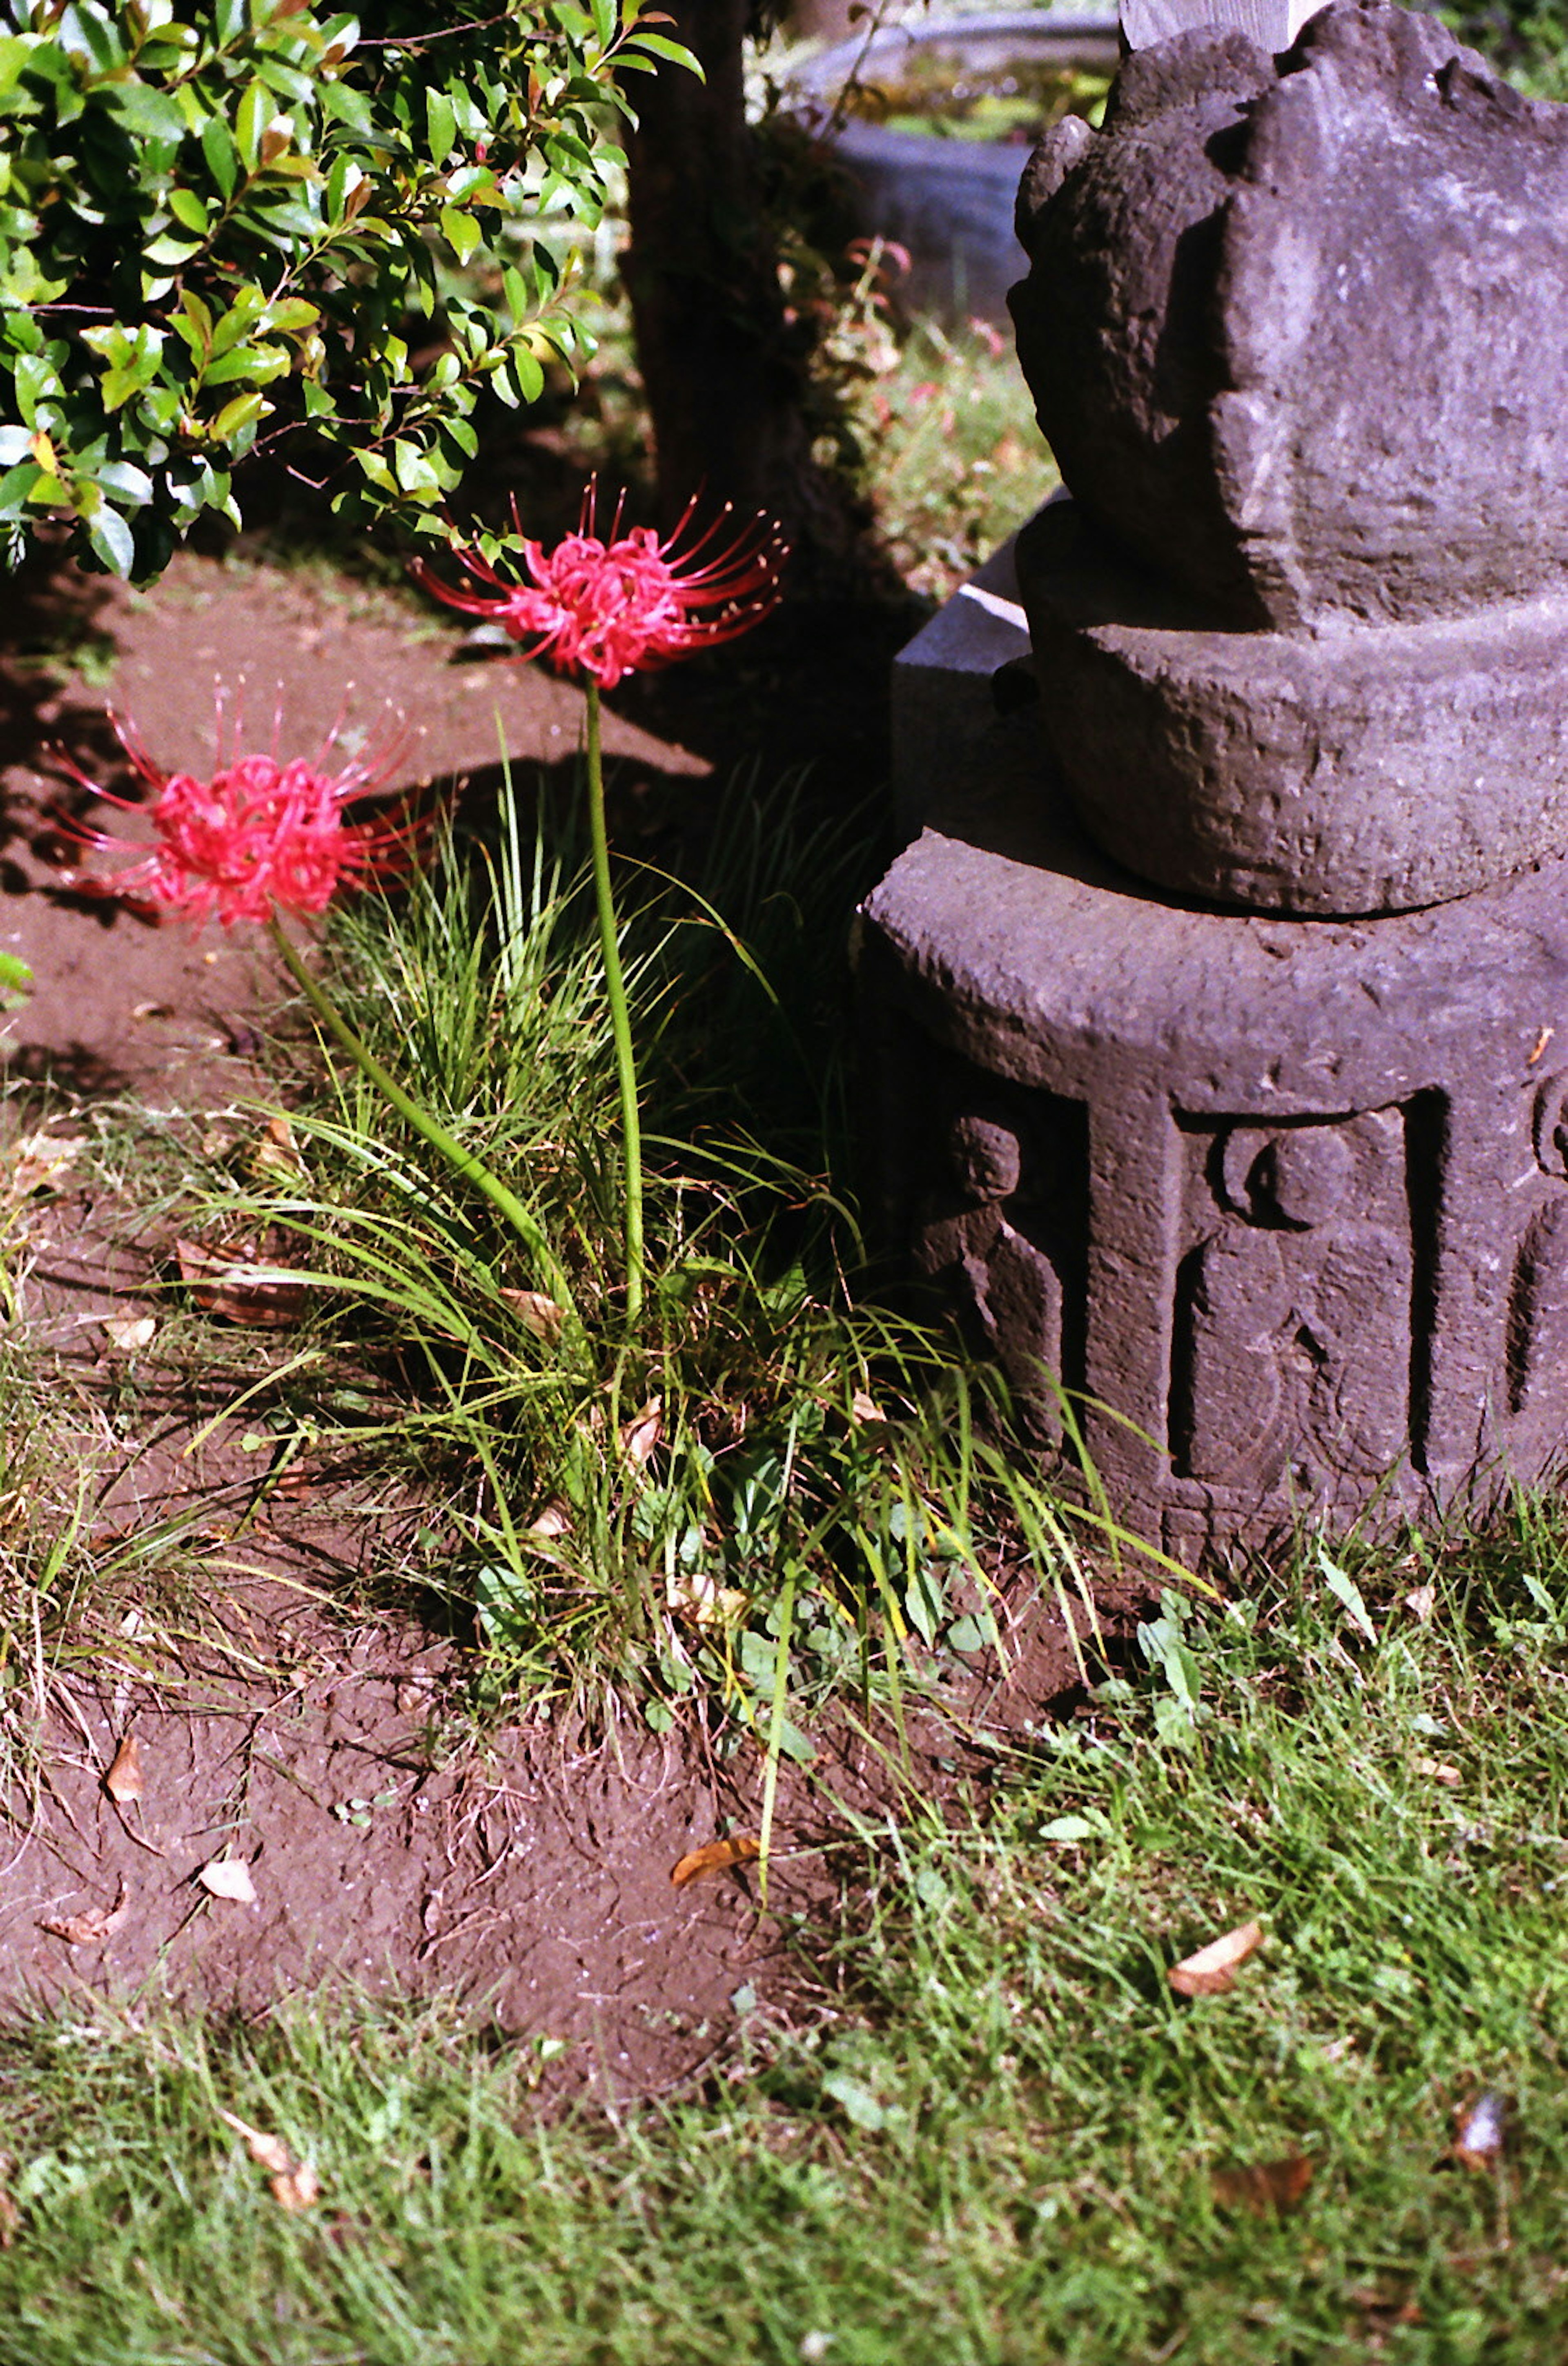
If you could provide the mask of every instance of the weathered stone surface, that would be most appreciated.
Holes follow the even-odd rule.
[[[1015,552],[1046,735],[1033,754],[976,711],[974,667],[935,763],[919,652],[905,670],[907,805],[942,820],[903,855],[863,909],[860,956],[889,1219],[997,1353],[1042,1459],[1060,1464],[1078,1426],[1118,1518],[1184,1559],[1319,1519],[1330,1528],[1470,1509],[1568,1464],[1568,706],[1560,693],[1568,633],[1568,110],[1532,107],[1494,83],[1434,25],[1372,0],[1335,0],[1281,59],[1239,36],[1186,35],[1134,56],[1120,77],[1104,135],[1066,125],[1031,160],[1019,211],[1032,273],[1015,299],[1021,354],[1075,501],[1043,512]]]
[[[1334,0],[1280,60],[1237,34],[1190,33],[1133,56],[1118,79],[1102,134],[1066,123],[1034,154],[1020,195],[1019,227],[1032,269],[1013,298],[1021,357],[1068,487],[1100,524],[1234,627],[1446,617],[1568,589],[1568,108],[1528,101],[1495,79],[1433,21],[1371,0]]]
[[[1448,899],[1502,877],[1568,841],[1568,594],[1491,607],[1470,618],[1377,627],[1338,624],[1313,635],[1216,630],[1211,614],[1115,556],[1071,502],[1050,505],[1021,535],[1015,559],[1042,690],[1041,720],[1085,825],[1108,851],[1162,887],[1261,908],[1334,914],[1401,909]]]
[[[1568,868],[1561,859],[1438,909],[1347,924],[1233,914],[1158,901],[1085,842],[1064,806],[1031,791],[964,839],[928,831],[898,862],[864,907],[858,963],[872,1041],[889,1221],[965,1304],[1011,1376],[1043,1453],[1055,1449],[1059,1382],[1078,1400],[1089,1449],[1120,1517],[1180,1555],[1284,1533],[1299,1517],[1337,1524],[1475,1504],[1561,1462],[1568,1443]]]

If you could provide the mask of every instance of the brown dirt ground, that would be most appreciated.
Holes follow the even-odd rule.
[[[167,1312],[155,1282],[158,1237],[129,1241],[113,1198],[84,1189],[68,1166],[28,1203],[17,1330],[79,1412],[79,1489],[85,1528],[108,1565],[130,1571],[89,1650],[4,1669],[13,1781],[0,1806],[0,2009],[80,1993],[151,1994],[251,2012],[327,1984],[352,1995],[455,1993],[505,2032],[570,2040],[573,2069],[616,2093],[664,2092],[726,2051],[743,1987],[778,2015],[803,2009],[798,1932],[833,1891],[832,1842],[901,1779],[875,1750],[847,1742],[785,1786],[770,1912],[748,1865],[673,1889],[670,1870],[690,1847],[758,1820],[761,1767],[751,1756],[717,1763],[695,1728],[655,1739],[633,1715],[479,1730],[466,1711],[466,1645],[422,1625],[377,1579],[442,1506],[387,1497],[347,1472],[307,1469],[264,1494],[231,1399],[255,1372],[255,1334],[220,1335],[199,1377],[117,1343],[104,1323]],[[579,693],[538,669],[452,662],[459,637],[387,595],[316,570],[282,571],[185,555],[152,596],[66,576],[24,580],[0,629],[0,938],[33,964],[37,989],[4,1027],[3,1059],[24,1124],[66,1137],[87,1105],[220,1114],[262,1090],[250,1021],[275,990],[252,941],[153,928],[73,892],[51,816],[71,792],[53,747],[108,773],[103,676],[161,766],[201,765],[212,749],[215,681],[245,682],[249,716],[296,745],[341,727],[386,738],[397,715],[417,727],[398,779],[451,781],[494,768],[499,728],[513,759],[565,761],[577,740]],[[607,727],[624,817],[671,793],[698,794],[708,760],[666,736],[680,704],[648,700]],[[1036,1715],[1073,1682],[1066,1637],[1026,1584],[1008,1684],[977,1678],[963,1708],[993,1724]],[[863,677],[850,697],[821,702],[829,790],[878,761],[879,693]],[[721,762],[736,715],[784,687],[791,749],[800,742],[796,637],[726,683],[709,744]],[[139,1597],[134,1572],[173,1524],[182,1531],[184,1592]],[[909,1774],[926,1795],[964,1754],[951,1730],[927,1718]],[[246,1866],[254,1903],[215,1898],[198,1876],[216,1859]],[[128,1734],[140,1755],[140,1795],[115,1803],[104,1780]],[[25,1635],[28,1603],[12,1600],[0,1626]],[[695,740],[716,710],[694,702]]]

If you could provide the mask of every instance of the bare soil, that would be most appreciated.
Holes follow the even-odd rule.
[[[621,2094],[667,2091],[726,2054],[742,2006],[780,2016],[809,2009],[812,1918],[835,1891],[834,1847],[857,1814],[911,1779],[924,1794],[980,1777],[986,1760],[931,1715],[915,1729],[915,1762],[829,1735],[817,1768],[786,1783],[768,1910],[750,1864],[673,1887],[671,1871],[690,1848],[759,1821],[761,1765],[750,1755],[720,1763],[697,1723],[655,1738],[631,1711],[498,1726],[469,1714],[472,1648],[382,1581],[444,1507],[306,1463],[264,1491],[254,1437],[223,1410],[257,1369],[254,1333],[221,1335],[200,1370],[128,1340],[124,1324],[168,1311],[156,1274],[167,1237],[129,1234],[114,1194],[84,1188],[67,1155],[59,1173],[26,1198],[15,1331],[73,1412],[81,1469],[53,1475],[119,1581],[74,1653],[19,1652],[0,1673],[10,1753],[0,1814],[0,2010],[82,1992],[162,1996],[250,2013],[327,1986],[349,1998],[453,1993],[505,2033],[570,2041],[570,2071]],[[537,668],[457,661],[461,639],[390,596],[321,570],[284,571],[184,555],[154,595],[61,575],[22,584],[0,649],[0,942],[32,963],[36,990],[4,1026],[13,1144],[28,1128],[66,1142],[89,1104],[222,1116],[266,1089],[254,1063],[255,1021],[279,991],[251,939],[152,927],[78,890],[56,815],[80,801],[57,749],[114,784],[106,700],[129,713],[159,767],[210,764],[216,682],[243,691],[249,730],[304,745],[338,732],[407,744],[394,782],[472,780],[499,760],[569,760],[581,716],[579,693]],[[643,691],[607,727],[621,828],[637,830],[751,741],[809,755],[814,717],[826,794],[851,794],[880,763],[886,627],[828,635],[817,670],[795,625],[691,695]],[[1074,1682],[1068,1638],[1024,1579],[1010,1677],[977,1676],[962,1708],[991,1724],[1038,1716]],[[153,1597],[136,1584],[139,1549],[179,1530],[185,1575]],[[242,1866],[254,1898],[214,1894],[212,1865]],[[1,1625],[25,1639],[32,1606],[14,1598]]]

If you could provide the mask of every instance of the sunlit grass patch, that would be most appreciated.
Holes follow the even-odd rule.
[[[1183,1614],[1198,1708],[1183,1734],[1157,1716],[1167,1680],[1147,1652],[998,1760],[985,1810],[904,1802],[832,1853],[842,1882],[837,1931],[800,1926],[818,1989],[783,2017],[743,1993],[734,2056],[705,2093],[660,2107],[539,2106],[547,2029],[500,2042],[438,2010],[203,2030],[146,2014],[75,2013],[0,2037],[11,2248],[0,2253],[0,2359],[226,2360],[660,2361],[909,2359],[912,2366],[1154,2365],[1555,2358],[1568,2331],[1561,2200],[1568,2158],[1568,1983],[1557,1895],[1568,1856],[1561,1700],[1568,1677],[1568,1558],[1561,1515],[1542,1512],[1497,1546],[1363,1554],[1351,1571],[1372,1640],[1311,1555],[1241,1610]],[[1266,1934],[1224,1993],[1183,2000],[1168,1972],[1197,1943],[1255,1914]],[[288,2210],[223,2112],[312,2165],[320,2199]],[[1479,2094],[1494,2096],[1502,2145],[1465,2159],[1455,2145]]]

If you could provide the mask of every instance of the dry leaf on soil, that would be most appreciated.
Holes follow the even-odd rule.
[[[1453,2157],[1461,2166],[1473,2169],[1490,2171],[1495,2168],[1502,2154],[1506,2107],[1505,2098],[1495,2090],[1482,2090],[1456,2112]]]
[[[1232,1987],[1237,1967],[1260,1945],[1264,1935],[1262,1925],[1255,1921],[1239,1926],[1171,1967],[1168,1975],[1171,1987],[1182,1997],[1194,1998],[1223,1994]]]
[[[156,1318],[152,1315],[104,1318],[100,1326],[113,1346],[129,1352],[147,1346],[156,1335],[158,1325]]]
[[[143,1782],[138,1739],[134,1731],[128,1731],[123,1737],[104,1778],[104,1788],[117,1806],[141,1800],[142,1794]]]
[[[299,2159],[280,2138],[254,2128],[229,2112],[220,2109],[218,2117],[243,2138],[253,2160],[269,2173],[269,2184],[274,2196],[284,2210],[293,2213],[310,2208],[320,2196],[320,2180],[310,2163]]]
[[[129,1892],[124,1877],[120,1876],[113,1906],[63,1918],[40,1918],[39,1927],[49,1934],[60,1938],[72,1946],[100,1944],[123,1923],[129,1912]]]
[[[263,1176],[273,1173],[296,1181],[306,1170],[289,1120],[286,1114],[277,1112],[269,1120],[264,1131],[251,1144],[247,1160],[253,1171]]]
[[[619,1431],[619,1443],[624,1459],[636,1470],[647,1467],[662,1436],[662,1403],[660,1397],[652,1397]]]
[[[248,1865],[231,1856],[210,1861],[198,1870],[197,1877],[210,1894],[226,1901],[245,1904],[256,1904],[257,1898]]]
[[[0,2250],[10,2248],[21,2224],[21,2214],[5,2186],[0,2183]]]
[[[254,1244],[240,1244],[226,1252],[217,1252],[183,1236],[175,1243],[175,1253],[182,1279],[190,1288],[197,1306],[218,1318],[251,1328],[289,1327],[299,1320],[306,1302],[306,1287],[301,1281],[279,1279],[272,1268],[257,1257]]]
[[[1226,2209],[1246,2209],[1258,2215],[1283,2215],[1300,2205],[1314,2176],[1315,2162],[1302,2154],[1293,2154],[1274,2161],[1213,2171],[1212,2182],[1215,2202]]]
[[[1422,1756],[1412,1761],[1414,1771],[1450,1786],[1457,1786],[1462,1781],[1461,1770],[1451,1763]]]
[[[21,1200],[42,1189],[56,1187],[77,1155],[90,1145],[88,1136],[53,1136],[42,1132],[27,1135],[16,1144],[8,1157],[8,1189],[12,1197]]]
[[[754,1861],[761,1855],[761,1842],[755,1835],[737,1834],[699,1846],[682,1856],[671,1870],[671,1885],[680,1889],[705,1874],[725,1870],[741,1863]]]
[[[1422,1584],[1409,1591],[1404,1598],[1404,1607],[1422,1624],[1429,1623],[1435,1612],[1437,1598],[1435,1585]]]
[[[564,1318],[564,1309],[546,1293],[516,1288],[502,1287],[498,1294],[516,1311],[525,1329],[547,1344],[555,1344],[560,1337]]]

